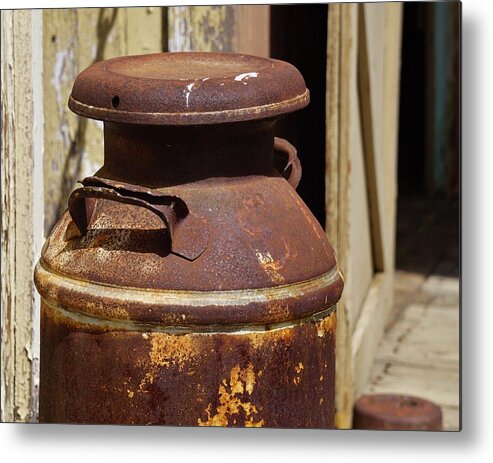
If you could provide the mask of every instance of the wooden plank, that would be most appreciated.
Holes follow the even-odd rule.
[[[388,301],[392,290],[391,285],[392,281],[387,273],[380,272],[375,275],[360,314],[353,333],[351,346],[352,350],[352,366],[353,370],[351,386],[353,390],[353,396],[356,398],[361,395],[370,377],[371,368],[381,339],[384,331],[386,318],[379,315],[383,307],[388,306]]]
[[[131,8],[125,8],[119,9],[124,13],[125,21],[125,25],[126,55],[135,55],[153,53],[163,51],[163,9],[158,7],[135,7]]]
[[[341,428],[351,427],[353,400],[363,391],[370,374],[370,369],[392,305],[393,261],[394,244],[386,241],[395,239],[396,157],[396,104],[398,84],[400,29],[401,5],[385,8],[381,5],[365,5],[372,29],[368,32],[358,19],[358,5],[331,5],[329,9],[327,99],[327,155],[326,190],[327,232],[336,250],[339,265],[345,277],[345,290],[337,309],[338,316],[336,366],[336,425]],[[366,48],[366,102],[361,103],[358,87],[362,85],[357,73],[361,69],[360,36],[361,28],[365,31],[364,43]],[[378,217],[378,225],[373,224],[370,235],[370,220],[364,184],[367,180],[375,196],[371,202],[381,208],[373,218]],[[369,130],[373,160],[371,171],[368,175],[368,133],[366,143],[361,143],[361,133]],[[361,127],[360,112],[366,112],[366,122],[378,121],[375,126]],[[381,114],[385,108],[389,109],[393,121]],[[373,263],[372,247],[376,249],[377,262]],[[370,243],[370,236],[378,238],[380,243]],[[374,268],[387,270],[373,275]],[[391,86],[392,92],[384,92],[386,84]],[[381,168],[383,174],[385,181],[376,172]],[[383,147],[376,151],[375,140]],[[374,80],[379,86],[369,87]],[[370,98],[378,100],[374,105]]]
[[[437,275],[433,275],[428,277],[424,283],[422,288],[423,292],[430,294],[434,294],[444,296],[450,296],[458,298],[460,293],[460,285],[458,279],[456,278],[445,277]]]
[[[161,51],[163,38],[162,9],[153,7],[151,8],[106,8],[50,9],[43,10],[44,30],[43,46],[45,50],[43,87],[45,95],[45,150],[46,154],[44,171],[45,185],[45,234],[49,232],[65,208],[68,196],[76,185],[76,181],[97,171],[103,162],[103,143],[102,122],[78,117],[67,108],[67,101],[74,81],[79,72],[95,62],[112,57],[128,54],[140,54]]]
[[[233,43],[233,51],[248,54],[265,57],[270,57],[270,5],[236,5],[234,10],[235,14],[235,31]]]
[[[377,356],[380,361],[402,361],[413,365],[425,367],[436,366],[436,367],[458,369],[460,356],[458,340],[459,336],[459,315],[458,300],[454,307],[438,307],[413,304],[407,307],[400,317],[391,327],[379,347]],[[430,332],[430,327],[438,327],[433,329],[433,333]]]
[[[2,370],[1,421],[35,421],[37,408],[37,375],[39,356],[34,329],[39,320],[39,303],[32,279],[33,265],[41,246],[43,221],[42,209],[42,171],[43,123],[42,112],[43,98],[39,78],[42,68],[42,20],[40,10],[20,10],[16,11],[1,11],[1,24],[2,135],[1,160],[2,224],[2,246],[1,250],[2,282],[1,294],[2,310]]]
[[[384,3],[385,9],[384,29],[385,33],[384,48],[385,46],[382,86],[384,90],[381,119],[381,128],[382,174],[380,180],[384,194],[382,199],[383,219],[385,234],[386,259],[385,268],[393,271],[395,264],[395,260],[397,189],[397,172],[399,120],[399,105],[402,31],[402,14],[403,8],[402,3]]]
[[[340,116],[339,112],[340,104],[340,79],[341,67],[340,62],[341,4],[328,4],[328,21],[326,91],[327,130],[326,135],[326,169],[325,173],[326,193],[325,201],[326,207],[326,231],[337,255],[339,251],[339,144]],[[350,349],[347,307],[341,300],[336,307],[337,314],[336,345],[336,426],[342,428],[348,428],[348,421],[346,417],[347,403],[351,400],[345,393],[349,390],[345,386],[347,382],[349,373],[348,364]],[[342,259],[339,254],[338,260]]]
[[[72,113],[67,107],[67,103],[73,83],[78,73],[94,62],[107,58],[125,54],[126,44],[124,38],[125,19],[118,9],[109,8],[91,9],[43,9],[44,35],[43,41],[45,53],[43,82],[45,98],[45,164],[44,168],[45,190],[45,231],[47,235],[65,209],[68,196],[75,187],[78,180],[95,172],[103,163],[103,138],[101,122],[79,117]]]
[[[357,85],[358,67],[357,57],[353,56],[352,69],[350,81],[351,88],[350,103],[350,123],[351,143],[349,148],[350,177],[348,205],[349,213],[348,212],[349,244],[347,285],[348,303],[352,325],[354,330],[367,296],[375,272],[374,257],[374,243],[372,237],[374,231],[371,226],[371,210],[369,206],[368,189],[367,185],[369,181],[365,167],[367,155],[363,141],[361,119],[360,115],[361,111]]]
[[[339,90],[340,82],[339,78],[340,74],[340,42],[339,37],[340,31],[341,9],[339,4],[328,4],[328,19],[327,60],[326,83],[326,119],[327,123],[326,138],[325,188],[326,232],[331,243],[337,253],[339,249],[338,235],[339,177],[339,115],[340,95]]]
[[[460,431],[460,407],[452,407],[441,405],[442,412],[443,428],[444,431]]]
[[[168,20],[168,51],[205,51],[238,52],[263,56],[269,56],[270,49],[269,34],[269,5],[214,5],[212,6],[183,6],[171,7],[167,8]]]
[[[215,5],[211,6],[179,6],[167,8],[168,20],[168,51],[217,51],[224,52],[233,51],[234,37],[234,21],[235,13],[234,6],[230,5]]]
[[[356,10],[355,5],[347,4],[329,4],[328,53],[334,53],[338,53],[339,79],[337,100],[329,104],[338,106],[338,151],[336,159],[337,165],[337,203],[328,208],[329,214],[327,223],[333,221],[331,237],[335,237],[336,251],[339,266],[343,274],[347,275],[349,231],[348,226],[348,212],[350,158],[349,154],[351,133],[350,128],[350,113],[349,106],[351,91],[351,87],[349,83],[355,54],[355,28]],[[352,388],[347,385],[351,383],[352,368],[351,363],[351,336],[352,328],[346,290],[337,305],[336,370],[336,427],[343,429],[350,428],[352,421],[352,409],[353,401]],[[330,26],[340,29],[331,32]],[[328,54],[328,62],[332,60],[333,56]],[[336,21],[339,15],[339,26],[335,25]],[[332,157],[333,153],[329,151],[327,156]],[[331,18],[335,11],[335,17]]]
[[[374,81],[378,81],[378,74],[371,72],[369,42],[367,35],[371,33],[367,27],[366,13],[367,8],[373,8],[379,5],[371,5],[359,4],[358,21],[358,85],[362,131],[363,137],[366,182],[368,193],[368,205],[370,213],[373,260],[376,271],[384,271],[385,254],[383,233],[384,229],[381,206],[381,196],[379,184],[377,141],[375,122],[375,112],[372,107],[376,102],[376,95],[372,95]],[[377,43],[373,46],[383,46]]]
[[[369,184],[373,183],[373,194],[370,190],[368,194],[374,198],[369,202],[374,206],[372,212],[372,228],[373,244],[377,247],[374,255],[378,260],[375,264],[376,269],[382,267],[384,271],[376,274],[368,296],[363,306],[356,326],[352,345],[353,359],[353,379],[352,383],[355,397],[361,394],[370,375],[372,360],[376,354],[379,341],[382,337],[393,303],[395,220],[396,180],[396,148],[397,126],[394,120],[388,121],[382,114],[383,109],[379,110],[378,117],[372,113],[373,101],[379,98],[384,99],[375,107],[394,109],[390,114],[397,117],[395,100],[398,96],[400,58],[401,16],[402,4],[371,4],[359,5],[360,11],[373,18],[370,32],[364,15],[360,19],[360,51],[359,60],[361,77],[359,83],[362,118],[364,127],[365,151],[369,173]],[[378,56],[378,48],[383,48],[383,59],[372,60],[381,63],[375,68],[370,65],[370,56]],[[386,87],[395,90],[389,92],[372,90],[372,82],[381,82]],[[375,150],[375,140],[385,140],[386,152],[381,149],[378,154]],[[381,123],[372,124],[382,118],[385,123],[390,122],[390,127],[384,127]],[[377,172],[384,173],[384,177],[391,177],[385,184]],[[386,136],[374,137],[374,130],[380,131]],[[380,284],[380,290],[375,289]],[[376,15],[380,16],[377,21]]]
[[[1,422],[9,422],[14,421],[15,413],[15,307],[14,301],[15,277],[15,205],[13,201],[15,197],[15,160],[13,156],[15,148],[15,140],[13,132],[15,125],[13,108],[15,99],[14,86],[14,75],[12,71],[14,67],[13,23],[14,19],[13,12],[3,10],[0,17],[1,21],[1,101],[2,106],[1,169],[2,217],[2,237],[9,237],[1,240],[1,262],[2,274],[1,297],[1,325],[2,331],[1,354],[2,365],[1,378]]]
[[[367,392],[372,393],[399,393],[413,395],[427,399],[442,405],[454,407],[459,405],[459,386],[460,382],[458,370],[431,367],[427,368],[399,362],[386,362],[377,360],[374,365],[372,371],[372,381],[368,384]]]
[[[437,284],[443,277],[432,275],[415,290],[414,301],[404,307],[394,322],[390,325],[380,346],[371,373],[371,379],[366,389],[366,393],[402,393],[422,397],[433,401],[442,408],[444,430],[458,430],[460,425],[460,351],[459,338],[460,318],[458,293],[455,298],[446,299],[447,303],[436,305],[430,302],[424,294],[431,289],[435,295],[446,294],[450,290],[449,286]],[[458,278],[445,278],[446,282],[453,280],[458,288]],[[441,300],[439,295],[431,300]],[[418,300],[425,300],[425,303],[417,303]]]

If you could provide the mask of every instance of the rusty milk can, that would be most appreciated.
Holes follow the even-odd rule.
[[[344,287],[332,249],[322,228],[295,191],[302,170],[294,148],[287,141],[274,138],[274,124],[281,115],[306,107],[310,97],[300,72],[286,62],[236,54],[206,53],[162,53],[149,55],[116,58],[94,64],[77,76],[69,101],[70,109],[81,116],[104,121],[104,166],[70,195],[67,209],[48,237],[35,271],[35,282],[42,297],[41,340],[40,415],[41,422],[152,424],[218,426],[330,428],[334,426],[335,305]],[[283,161],[281,172],[274,167]]]

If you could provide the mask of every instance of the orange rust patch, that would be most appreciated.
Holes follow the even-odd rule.
[[[150,340],[151,348],[149,352],[149,370],[142,379],[139,385],[139,392],[146,392],[144,389],[146,385],[154,383],[154,378],[159,372],[163,368],[177,367],[179,371],[184,370],[194,357],[195,351],[195,344],[193,340],[193,335],[172,335],[164,333],[144,333],[142,338]]]
[[[333,333],[335,329],[336,323],[335,311],[328,316],[316,323],[317,333],[318,337],[322,337],[326,335],[326,334]]]
[[[237,365],[233,367],[230,373],[229,384],[226,379],[223,379],[218,390],[220,404],[216,407],[216,411],[214,415],[211,414],[212,404],[209,403],[205,410],[207,416],[207,420],[203,421],[200,417],[197,422],[199,426],[228,426],[231,418],[232,425],[237,423],[237,416],[242,409],[246,417],[244,423],[245,427],[261,427],[265,424],[263,419],[258,420],[254,415],[258,414],[258,408],[250,402],[242,400],[240,396],[246,393],[250,396],[253,391],[255,383],[255,374],[253,365],[249,363],[246,369],[242,369]]]
[[[290,345],[293,340],[293,327],[287,327],[285,328],[271,331],[267,331],[258,333],[249,333],[246,335],[250,342],[251,347],[254,349],[260,349],[267,343],[273,344],[282,343],[286,345]]]
[[[299,363],[296,367],[295,365],[295,370],[297,374],[293,380],[293,382],[296,386],[297,385],[301,382],[301,376],[299,376],[299,375],[304,368],[303,364],[300,361]]]
[[[194,355],[195,347],[190,335],[171,335],[164,333],[150,333],[151,350],[149,354],[151,365],[164,367],[168,367],[171,365],[178,366],[180,372],[184,367],[184,365],[192,359]]]

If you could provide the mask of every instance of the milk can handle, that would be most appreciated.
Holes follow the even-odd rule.
[[[293,145],[283,138],[275,137],[274,140],[274,151],[282,153],[288,155],[288,162],[284,169],[281,173],[287,180],[294,189],[296,189],[300,181],[302,173],[301,163],[297,155],[297,150]]]
[[[104,199],[148,209],[161,219],[168,231],[171,242],[171,252],[192,261],[201,255],[206,248],[208,237],[207,226],[204,219],[190,212],[183,200],[175,196],[166,195],[154,190],[146,190],[137,186],[132,186],[125,184],[111,185],[112,182],[94,177],[89,177],[82,182],[84,186],[73,191],[69,198],[68,209],[74,224],[81,236],[85,235],[93,212],[96,199]]]

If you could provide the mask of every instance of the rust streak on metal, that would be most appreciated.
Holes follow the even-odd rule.
[[[245,416],[244,423],[246,427],[262,427],[265,421],[255,416],[259,413],[257,407],[248,401],[243,401],[242,397],[246,391],[251,396],[255,382],[255,374],[253,365],[249,363],[246,369],[242,369],[236,364],[231,371],[228,385],[227,379],[223,379],[218,390],[219,402],[214,415],[211,415],[212,404],[210,402],[205,411],[207,415],[207,420],[198,419],[197,424],[200,426],[228,426],[235,423],[236,418],[242,410]]]

